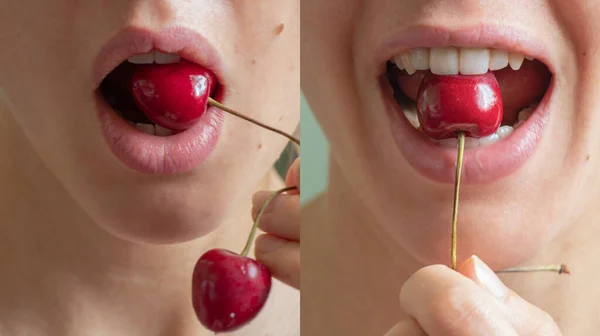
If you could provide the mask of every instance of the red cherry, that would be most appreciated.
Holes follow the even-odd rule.
[[[192,282],[192,297],[193,305],[196,315],[202,324],[208,329],[215,332],[227,332],[237,329],[252,320],[260,311],[264,305],[269,295],[271,286],[271,276],[268,269],[254,260],[223,249],[214,249],[204,253],[195,266]]]
[[[417,112],[419,121],[425,134],[437,140],[456,137],[458,131],[464,131],[466,136],[478,138],[493,134],[500,126],[503,116],[503,104],[499,85],[493,73],[489,72],[482,75],[455,75],[445,76],[428,73],[421,83],[417,98]]]
[[[138,108],[153,122],[163,127],[173,130],[186,130],[195,124],[206,110],[209,96],[213,93],[217,82],[215,76],[207,69],[199,65],[185,61],[171,64],[152,64],[136,66],[131,82],[131,91]]]

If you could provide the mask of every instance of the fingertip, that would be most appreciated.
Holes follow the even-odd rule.
[[[294,160],[294,161],[290,167],[287,174],[286,179],[286,186],[297,186],[299,191],[300,185],[300,174],[301,176],[300,167],[300,157],[299,157]],[[293,191],[289,193],[298,193],[298,191]]]
[[[473,255],[461,263],[457,269],[457,273],[458,272],[469,279],[476,280],[475,266],[475,262],[474,258],[476,258],[477,257]]]

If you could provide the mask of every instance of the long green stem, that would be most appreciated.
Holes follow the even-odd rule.
[[[495,272],[497,273],[508,273],[531,272],[552,272],[560,274],[571,274],[566,264],[561,264],[559,265],[533,266],[529,266],[510,268],[504,269]]]
[[[458,206],[459,202],[460,184],[461,173],[463,164],[465,133],[460,131],[458,134],[458,148],[455,179],[454,190],[453,216],[452,221],[452,231],[451,254],[451,265],[453,270],[456,270],[457,238]],[[497,271],[495,273],[510,273],[533,272],[552,272],[560,274],[571,274],[566,264],[561,264],[559,265],[531,266],[509,268]]]
[[[465,137],[465,132],[458,132],[458,148],[455,177],[454,190],[453,214],[452,221],[452,228],[451,257],[451,265],[453,270],[456,270],[457,238],[458,207],[459,202],[460,182],[462,168],[463,164],[463,160]]]
[[[265,210],[270,203],[279,195],[285,192],[299,189],[295,186],[289,186],[291,187],[286,187],[278,190],[273,193],[263,204],[254,222],[250,233],[245,246],[240,255],[247,256],[250,250],[253,241],[261,218]]]
[[[208,104],[212,105],[226,112],[238,117],[255,124],[266,129],[281,135],[287,138],[292,141],[298,145],[300,145],[300,140],[291,135],[273,127],[264,124],[254,119],[244,115],[229,108],[220,103],[213,99],[214,98],[208,97]]]

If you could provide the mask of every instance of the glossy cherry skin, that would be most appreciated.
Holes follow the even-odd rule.
[[[192,283],[192,298],[194,310],[200,322],[208,329],[215,332],[229,332],[241,327],[255,318],[264,305],[269,295],[271,287],[271,275],[268,269],[254,260],[223,249],[212,249],[201,256],[194,269]]]
[[[202,66],[185,61],[171,64],[157,64],[137,65],[130,83],[132,95],[138,108],[153,122],[163,127],[173,130],[184,130],[189,128],[197,122],[207,109],[208,99],[215,89],[217,82],[214,74]]]
[[[500,127],[503,116],[503,104],[499,85],[493,73],[489,72],[482,75],[435,75],[430,72],[424,78],[420,85],[417,100],[417,113],[420,124],[424,133],[430,137],[438,140],[457,137],[457,131],[464,131],[467,136],[477,138],[484,137],[492,134]]]

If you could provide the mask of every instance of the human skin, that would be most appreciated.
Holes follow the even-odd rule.
[[[112,154],[101,132],[94,99],[94,63],[102,47],[121,30],[133,27],[156,31],[179,25],[197,32],[215,48],[220,64],[220,75],[226,88],[224,104],[264,123],[292,134],[299,121],[299,1],[269,1],[253,4],[244,2],[178,1],[18,1],[2,1],[0,42],[12,51],[0,55],[0,186],[0,244],[4,248],[0,261],[0,334],[56,335],[212,335],[201,327],[191,308],[191,275],[195,262],[204,251],[218,247],[240,252],[251,228],[251,196],[258,190],[278,190],[284,183],[271,168],[288,140],[230,115],[224,115],[224,125],[216,147],[203,164],[181,175],[145,175],[127,167]],[[251,325],[236,334],[257,335],[263,332],[297,334],[298,330],[298,292],[277,282],[264,311]]]
[[[449,264],[450,226],[452,207],[452,184],[433,181],[418,172],[399,151],[393,137],[373,61],[382,41],[410,25],[435,26],[450,30],[467,27],[505,25],[520,28],[538,40],[548,51],[554,65],[554,90],[549,109],[549,118],[540,143],[525,165],[503,178],[489,182],[464,184],[461,188],[458,237],[458,262],[475,254],[495,270],[523,264],[532,265],[567,263],[574,273],[570,277],[551,274],[502,275],[503,282],[526,300],[550,314],[566,335],[590,334],[599,327],[592,313],[598,309],[598,291],[591,280],[597,275],[597,252],[598,160],[599,140],[593,126],[599,125],[597,85],[600,62],[592,57],[600,42],[592,37],[598,28],[599,6],[594,2],[530,1],[526,3],[515,1],[334,1],[324,2],[307,0],[302,6],[302,89],[330,144],[331,158],[327,192],[303,210],[302,227],[303,273],[303,329],[316,334],[373,335],[385,334],[392,326],[408,316],[398,303],[398,294],[405,281],[418,270],[429,264]],[[328,311],[327,321],[320,319]]]

